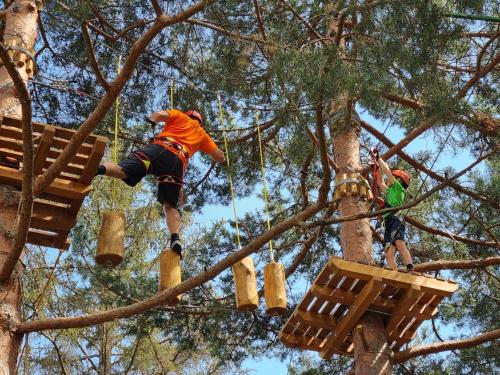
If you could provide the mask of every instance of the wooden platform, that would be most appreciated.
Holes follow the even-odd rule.
[[[329,261],[286,323],[279,335],[280,340],[289,347],[318,351],[323,359],[329,359],[333,354],[352,355],[353,348],[351,332],[365,312],[369,310],[383,314],[389,344],[393,350],[398,350],[401,346],[415,337],[418,328],[424,320],[429,319],[437,313],[437,307],[443,298],[451,295],[459,287],[455,282],[432,278],[428,276],[397,271],[347,261],[332,257]]]
[[[43,246],[65,249],[69,248],[68,234],[75,223],[78,212],[86,195],[92,190],[90,184],[104,153],[107,139],[101,136],[90,135],[85,140],[77,153],[59,175],[34,203],[31,225],[28,234],[28,243]],[[0,184],[7,184],[21,187],[22,181],[22,139],[21,120],[3,115],[0,119],[0,155],[15,159],[20,167],[0,165]],[[61,153],[76,131],[59,127],[32,122],[35,148],[34,173],[38,175],[45,171]]]

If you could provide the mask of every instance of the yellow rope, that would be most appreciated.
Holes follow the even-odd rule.
[[[170,109],[174,109],[174,104],[173,100],[174,92],[174,81],[172,78],[170,85]]]
[[[259,114],[257,111],[255,118],[256,118],[258,137],[260,156],[261,166],[261,170],[263,189],[264,198],[267,217],[267,222],[268,230],[271,230],[270,219],[269,209],[268,202],[268,195],[266,182],[265,175],[265,169],[263,157],[263,152],[262,145],[260,128],[259,121]],[[269,240],[269,246],[271,262],[274,262],[274,254],[272,244],[272,240]]]
[[[117,164],[118,142],[118,132],[119,110],[119,96],[117,96],[115,102],[115,118],[114,141],[114,163]],[[113,179],[112,192],[112,200],[113,200],[112,204],[114,205],[116,201],[116,183],[117,183],[116,179]],[[121,64],[121,56],[118,57],[117,66],[117,72],[118,76],[120,74]]]
[[[220,95],[220,94],[217,95],[218,99],[219,109],[220,120],[222,125],[223,131],[223,135],[225,148],[228,173],[230,185],[230,190],[232,198],[233,209],[235,220],[236,226],[237,238],[238,248],[241,248],[240,235],[239,230],[239,226],[236,212],[235,197],[233,187],[231,172],[230,158],[229,156],[226,132],[224,121],[224,117]]]

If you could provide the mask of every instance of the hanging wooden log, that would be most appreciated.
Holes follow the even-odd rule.
[[[181,280],[181,272],[180,259],[179,255],[175,252],[169,249],[162,251],[160,258],[160,273],[159,292],[172,288],[180,284]],[[182,295],[178,295],[173,297],[167,301],[167,304],[171,306],[175,305],[180,302]]]
[[[247,311],[254,311],[258,306],[258,301],[259,299],[256,288],[256,281],[255,270],[253,260],[250,256],[248,256],[232,266],[235,285],[236,305],[238,310]]]
[[[123,212],[119,210],[110,210],[103,213],[101,227],[98,239],[96,254],[96,262],[101,265],[106,266],[115,266],[121,263],[124,255],[125,220],[125,216]]]
[[[285,283],[285,273],[283,265],[280,263],[273,262],[266,265],[264,269],[264,291],[266,306],[266,313],[270,315],[282,315],[286,312],[287,302]]]

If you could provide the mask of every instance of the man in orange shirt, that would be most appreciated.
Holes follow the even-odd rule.
[[[164,122],[163,130],[150,144],[134,152],[124,160],[117,165],[110,162],[100,165],[96,175],[104,175],[120,179],[130,186],[134,186],[138,183],[148,174],[154,174],[159,184],[157,199],[163,206],[167,226],[171,235],[170,248],[181,256],[182,247],[179,236],[180,226],[180,215],[177,209],[182,188],[184,172],[189,159],[199,150],[207,154],[215,161],[221,163],[225,161],[225,155],[217,146],[212,139],[203,128],[203,118],[197,111],[191,110],[184,113],[177,109],[154,112],[149,119],[154,122]]]

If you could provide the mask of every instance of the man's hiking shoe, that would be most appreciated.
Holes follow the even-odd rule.
[[[412,263],[410,263],[406,265],[406,268],[408,272],[412,272],[414,271],[414,267]]]
[[[177,253],[182,260],[182,245],[178,234],[173,234],[171,235],[170,246],[171,250]]]

